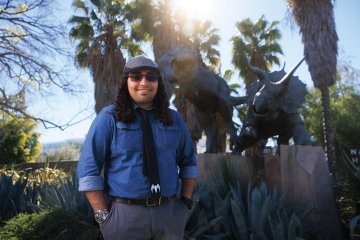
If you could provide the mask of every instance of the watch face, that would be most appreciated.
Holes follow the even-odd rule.
[[[96,212],[95,216],[95,220],[99,223],[101,223],[105,221],[109,213],[107,212],[109,211],[105,211],[104,210]]]

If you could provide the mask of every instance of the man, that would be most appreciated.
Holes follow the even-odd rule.
[[[158,65],[150,59],[143,56],[138,56],[130,59],[125,65],[116,103],[104,108],[97,116],[91,126],[84,143],[77,169],[79,180],[79,191],[84,191],[94,211],[96,220],[99,224],[104,239],[182,239],[188,211],[192,203],[191,198],[197,175],[196,157],[190,136],[182,119],[178,112],[170,109]],[[111,198],[111,207],[106,206],[105,194]],[[103,169],[104,177],[100,177]],[[176,196],[180,189],[180,197]]]

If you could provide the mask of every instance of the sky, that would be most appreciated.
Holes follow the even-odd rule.
[[[279,70],[285,62],[285,71],[291,69],[303,56],[303,47],[299,30],[296,24],[291,24],[287,15],[287,11],[286,0],[178,0],[176,7],[183,7],[187,4],[185,8],[189,15],[189,17],[196,16],[202,20],[210,20],[222,38],[219,47],[223,73],[226,69],[235,69],[231,62],[231,56],[232,44],[230,40],[237,32],[234,24],[246,18],[250,18],[255,23],[263,14],[269,22],[276,20],[280,22],[278,26],[282,34],[282,38],[279,42],[283,50],[283,54],[280,58],[281,62],[281,67],[275,66],[274,70]],[[73,119],[76,121],[85,118],[86,120],[79,123],[64,130],[54,129],[46,129],[41,125],[36,129],[41,133],[40,140],[43,143],[47,143],[67,140],[77,138],[84,138],[95,116],[94,110],[93,87],[93,83],[88,71],[84,70],[76,72],[77,83],[83,93],[72,95],[66,95],[56,91],[53,96],[33,103],[31,110],[34,114],[45,116],[49,119],[59,123],[64,123]],[[334,2],[334,9],[336,28],[339,39],[338,45],[339,51],[343,51],[346,57],[351,63],[352,67],[356,69],[360,69],[360,48],[358,44],[360,37],[360,1],[356,0],[342,0]],[[298,69],[295,74],[306,84],[308,89],[313,88],[312,81],[305,62]],[[71,7],[71,0],[63,0],[58,14],[60,19],[66,19],[75,12]],[[242,82],[237,71],[231,82]],[[145,49],[145,51],[150,51],[150,49]]]

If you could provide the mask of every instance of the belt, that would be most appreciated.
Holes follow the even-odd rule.
[[[170,200],[176,196],[166,197],[162,196],[158,198],[134,199],[130,199],[118,197],[113,197],[113,202],[122,203],[132,205],[142,205],[150,207],[151,206],[158,206]]]

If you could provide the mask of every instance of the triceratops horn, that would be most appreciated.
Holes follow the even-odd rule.
[[[305,57],[303,58],[302,58],[294,68],[283,77],[280,81],[276,82],[276,84],[280,84],[284,83],[286,84],[291,77],[292,77],[294,73],[297,69],[302,63],[304,61]]]
[[[266,81],[267,80],[267,76],[265,71],[263,69],[256,67],[252,66],[248,64],[247,66],[250,71],[256,74],[257,74],[257,75],[259,79],[259,80],[263,81],[264,80]]]
[[[283,67],[281,71],[284,71],[285,69],[285,67],[286,63],[284,61]]]

